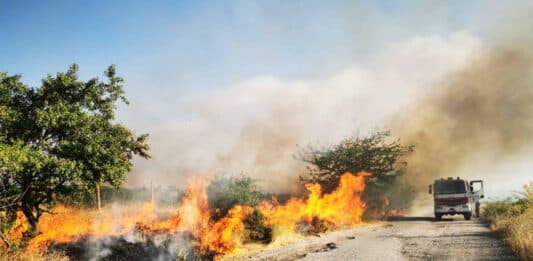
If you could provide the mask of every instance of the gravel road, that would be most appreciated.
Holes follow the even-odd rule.
[[[404,217],[385,222],[375,223],[355,228],[336,231],[316,236],[308,237],[289,244],[252,251],[231,257],[227,257],[228,260],[370,260],[374,261],[379,260],[517,260],[510,250],[502,243],[500,239],[483,224],[477,220],[465,221],[461,218],[453,219],[446,219],[440,222],[434,222],[432,218],[416,217]]]

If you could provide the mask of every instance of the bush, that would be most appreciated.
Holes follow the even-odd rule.
[[[533,182],[524,187],[525,191],[519,195],[513,200],[494,201],[486,203],[482,210],[481,217],[484,221],[488,222],[492,230],[499,232],[503,235],[505,242],[509,244],[514,251],[522,258],[526,260],[533,260]]]
[[[338,186],[340,176],[347,172],[355,175],[363,171],[373,174],[367,180],[367,186],[363,198],[367,205],[366,218],[372,218],[381,217],[388,208],[407,209],[413,198],[412,186],[404,182],[399,181],[398,177],[403,176],[406,164],[401,158],[414,150],[414,145],[405,146],[401,144],[399,140],[390,140],[390,131],[380,131],[363,138],[355,137],[349,138],[334,146],[323,148],[308,147],[302,149],[297,157],[301,160],[312,165],[309,169],[309,175],[300,178],[304,183],[319,183],[322,187],[324,192],[331,192]]]
[[[262,198],[262,194],[255,184],[255,180],[249,177],[243,176],[237,177],[220,177],[214,180],[208,187],[207,192],[208,192],[209,206],[213,209],[215,209],[215,213],[212,213],[214,219],[217,220],[225,216],[232,207],[236,205],[245,205],[254,207],[257,206]]]
[[[244,221],[247,232],[247,240],[269,242],[272,236],[271,229],[263,225],[263,216],[257,209],[258,204],[264,199],[266,199],[266,195],[262,193],[256,185],[256,180],[246,176],[240,176],[238,177],[220,177],[216,179],[209,185],[207,190],[209,202],[209,206],[215,211],[211,214],[214,220],[217,220],[227,215],[229,210],[236,205],[245,205],[254,207],[255,211]]]

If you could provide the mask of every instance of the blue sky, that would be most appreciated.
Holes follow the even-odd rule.
[[[472,4],[465,4],[460,1],[450,2],[445,5],[433,0],[421,5],[406,3],[400,4],[390,1],[360,2],[356,4],[340,1],[335,2],[313,1],[63,1],[0,1],[0,70],[23,75],[24,82],[36,87],[46,74],[66,70],[71,62],[80,64],[82,78],[101,76],[107,65],[116,64],[120,73],[126,80],[126,93],[134,107],[150,107],[149,115],[132,123],[141,128],[155,123],[172,121],[172,117],[162,113],[171,109],[176,111],[176,104],[188,94],[213,89],[219,89],[258,76],[275,76],[284,79],[311,79],[328,77],[350,65],[362,64],[379,50],[398,40],[418,35],[436,34],[443,35],[460,30],[477,31],[470,24]]]
[[[159,79],[152,82],[150,88],[172,89],[176,91],[200,88],[218,88],[258,75],[276,75],[281,77],[292,78],[316,76],[317,67],[325,75],[337,71],[349,64],[363,62],[368,56],[391,41],[419,34],[437,33],[443,34],[462,29],[467,25],[469,5],[458,3],[450,6],[428,5],[429,9],[419,13],[413,6],[384,1],[353,5],[339,2],[325,6],[323,1],[275,1],[267,2],[241,1],[234,2],[138,1],[0,1],[0,50],[2,54],[0,69],[13,73],[22,73],[29,84],[36,85],[45,74],[63,70],[71,63],[79,63],[82,76],[100,75],[107,65],[116,64],[129,83],[149,77]]]

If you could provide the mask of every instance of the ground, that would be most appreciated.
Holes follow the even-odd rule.
[[[440,222],[434,222],[432,218],[418,217],[392,219],[386,222],[372,223],[364,226],[336,231],[316,236],[312,236],[295,242],[268,248],[263,250],[255,250],[228,257],[227,260],[373,260],[509,260],[518,260],[504,243],[482,223],[476,219],[467,222],[461,218],[445,219]]]

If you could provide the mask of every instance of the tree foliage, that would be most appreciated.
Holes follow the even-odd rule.
[[[254,207],[258,205],[263,195],[256,185],[255,180],[250,177],[244,176],[237,177],[218,177],[209,185],[208,190],[209,206],[217,211],[212,215],[216,219],[220,218],[226,215],[231,208],[236,205],[245,205]]]
[[[147,134],[136,136],[130,129],[115,121],[115,111],[119,100],[127,104],[122,85],[123,79],[117,76],[115,66],[110,66],[105,72],[106,82],[95,78],[85,81],[78,79],[78,66],[73,64],[67,72],[46,76],[39,88],[31,88],[22,83],[20,75],[9,76],[5,73],[0,73],[0,198],[17,199],[3,208],[11,213],[22,211],[34,229],[42,212],[49,211],[58,195],[65,195],[75,190],[88,189],[105,182],[118,188],[124,180],[125,175],[131,168],[133,154],[148,158]]]
[[[265,226],[263,222],[263,216],[257,207],[261,201],[266,199],[266,195],[256,186],[256,180],[250,177],[244,176],[237,177],[219,177],[216,179],[209,185],[208,190],[209,206],[216,211],[212,213],[212,217],[216,220],[226,216],[229,210],[236,205],[244,205],[254,207],[254,212],[244,220],[244,223],[247,231],[246,236],[247,240],[269,242],[272,238],[272,232],[271,228]]]
[[[368,172],[372,174],[372,180],[376,182],[385,182],[395,176],[399,175],[406,164],[404,161],[400,161],[400,157],[413,150],[413,146],[402,146],[399,140],[388,142],[386,138],[391,134],[388,132],[377,132],[367,137],[361,138],[357,137],[346,139],[339,144],[334,146],[320,149],[309,147],[301,151],[299,159],[313,165],[310,169],[309,177],[301,177],[306,181],[317,182],[324,186],[326,191],[330,191],[338,186],[339,176],[347,172],[354,174],[364,171]]]
[[[320,183],[325,192],[330,192],[338,186],[339,179],[341,175],[347,172],[354,174],[364,171],[372,174],[367,183],[367,188],[364,196],[369,208],[380,208],[375,211],[383,211],[383,207],[391,202],[391,193],[404,198],[412,194],[406,184],[396,183],[396,178],[403,174],[407,162],[403,161],[401,157],[414,150],[414,146],[405,146],[400,143],[400,140],[394,140],[390,141],[390,132],[386,131],[380,131],[363,138],[355,137],[349,138],[344,140],[337,145],[323,148],[307,147],[302,149],[299,154],[298,158],[310,164],[308,176],[302,176],[300,180],[307,182]]]

